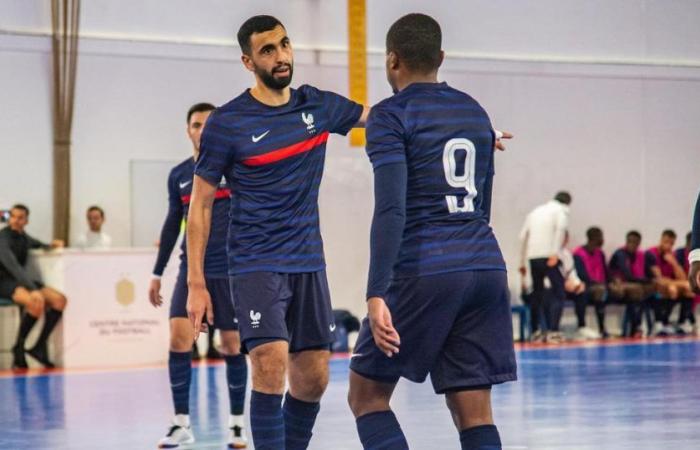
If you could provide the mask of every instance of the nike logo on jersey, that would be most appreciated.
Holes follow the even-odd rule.
[[[188,182],[180,183],[179,184],[180,189],[182,189],[189,185],[192,182],[190,181],[186,181]]]
[[[336,326],[334,323],[329,325],[329,330],[332,332],[334,332],[336,328]]]
[[[252,138],[252,142],[255,143],[256,143],[265,137],[270,131],[271,130],[269,130],[264,133],[258,136],[253,135]]]

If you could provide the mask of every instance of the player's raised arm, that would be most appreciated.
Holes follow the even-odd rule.
[[[187,241],[188,285],[189,291],[187,305],[188,316],[193,326],[196,340],[202,328],[202,319],[207,313],[207,323],[213,323],[213,314],[210,296],[207,290],[204,275],[204,257],[209,235],[211,223],[212,209],[217,187],[198,175],[194,175],[193,186],[187,222]]]

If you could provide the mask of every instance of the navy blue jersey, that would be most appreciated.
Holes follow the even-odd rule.
[[[326,143],[330,133],[346,134],[359,120],[363,107],[339,95],[305,85],[291,91],[290,101],[286,105],[275,107],[265,105],[254,99],[248,90],[211,114],[202,135],[201,150],[195,173],[211,183],[216,183],[224,175],[236,194],[231,198],[232,212],[229,235],[229,274],[237,274],[262,271],[285,273],[313,272],[325,269],[325,263],[319,225],[318,196],[325,158]]]
[[[154,274],[162,275],[180,233],[182,220],[187,217],[192,189],[195,164],[193,158],[189,158],[172,168],[168,178],[168,212],[161,233],[160,244]],[[227,277],[227,262],[226,246],[229,216],[229,200],[231,192],[225,179],[220,176],[212,213],[212,224],[205,256],[204,267],[205,277]],[[181,268],[186,268],[186,239],[182,239]]]
[[[397,164],[406,166],[405,223],[398,257],[393,267],[393,279],[465,270],[505,270],[505,264],[499,247],[489,223],[492,181],[494,173],[494,136],[488,115],[473,98],[443,83],[415,83],[373,107],[367,125],[367,152],[376,173],[383,166]]]

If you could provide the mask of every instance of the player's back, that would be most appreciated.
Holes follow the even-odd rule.
[[[376,122],[388,122],[376,128],[368,124],[368,134],[388,131],[403,138],[402,152],[388,150],[386,145],[380,143],[377,148],[367,147],[375,167],[405,159],[407,167],[406,222],[398,263],[394,269],[394,278],[467,270],[506,270],[503,258],[489,224],[492,180],[494,172],[494,135],[488,115],[473,98],[443,83],[415,83],[374,107],[372,117]],[[388,143],[391,138],[370,135],[368,141]]]

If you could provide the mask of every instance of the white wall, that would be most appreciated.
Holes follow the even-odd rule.
[[[610,251],[620,242],[627,228],[639,228],[650,245],[665,226],[684,234],[690,226],[690,213],[700,182],[700,34],[692,20],[700,15],[700,3],[692,1],[629,0],[584,2],[575,0],[430,2],[392,0],[368,2],[370,62],[370,99],[373,103],[390,94],[384,78],[381,53],[386,29],[399,16],[415,9],[432,14],[442,23],[448,56],[441,77],[473,95],[488,109],[496,126],[517,133],[507,153],[498,155],[493,223],[512,270],[516,261],[518,229],[526,212],[562,187],[573,192],[572,227],[574,243],[580,242],[587,226],[597,224],[606,230]],[[83,3],[81,47],[74,123],[72,219],[73,234],[83,230],[83,208],[97,202],[108,211],[107,229],[118,246],[130,243],[129,162],[134,159],[181,159],[191,152],[184,133],[184,114],[189,105],[202,99],[222,104],[252,82],[238,61],[239,50],[232,44],[238,25],[251,14],[272,13],[284,21],[296,47],[296,85],[305,82],[347,93],[345,0],[240,1],[122,1],[90,0]],[[49,6],[47,1],[0,0],[0,207],[20,200],[32,207],[31,233],[48,239],[51,229],[51,146]],[[321,197],[322,223],[335,304],[361,312],[368,255],[368,232],[372,205],[370,168],[361,148],[350,148],[344,138],[331,139]],[[165,180],[153,180],[153,189],[165,189]]]

